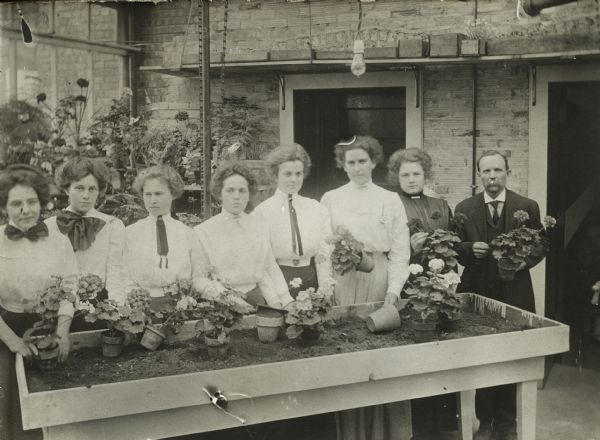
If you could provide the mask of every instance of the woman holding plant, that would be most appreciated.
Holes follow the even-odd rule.
[[[207,269],[201,256],[201,249],[196,237],[191,229],[171,216],[172,202],[182,195],[184,184],[179,174],[171,166],[159,165],[147,168],[136,177],[132,188],[143,197],[145,207],[149,213],[149,216],[125,228],[126,235],[124,254],[129,280],[129,289],[140,288],[148,290],[152,298],[161,298],[153,300],[153,309],[163,301],[166,289],[181,279],[191,279],[196,287],[206,282],[204,275]]]
[[[422,260],[422,250],[430,233],[437,229],[448,230],[452,216],[451,209],[445,200],[427,196],[423,194],[425,183],[431,178],[433,162],[431,156],[422,149],[414,148],[407,148],[396,151],[390,158],[387,166],[389,171],[388,178],[391,184],[399,185],[398,193],[405,208],[411,229],[411,263],[427,263]],[[456,416],[456,394],[448,394],[440,396],[430,397],[411,401],[414,429],[418,431],[432,431],[431,436],[439,433],[436,431],[448,431],[457,429]]]
[[[364,251],[372,254],[375,268],[369,273],[350,271],[339,277],[335,290],[336,304],[345,305],[385,300],[386,303],[395,304],[408,276],[408,264],[410,256],[409,234],[405,210],[397,194],[384,189],[372,183],[372,173],[377,164],[383,160],[383,148],[377,140],[370,136],[353,136],[350,140],[338,142],[334,148],[337,165],[345,171],[350,181],[341,187],[326,193],[321,201],[329,209],[333,231],[343,226],[359,241],[364,244]],[[410,437],[410,429],[405,422],[410,413],[408,405],[403,402],[345,411],[336,413],[338,439],[402,439]]]
[[[0,327],[0,392],[5,395],[0,401],[0,438],[29,438],[22,433],[14,367],[14,352],[27,358],[37,354],[37,348],[22,339],[22,334],[40,318],[36,315],[28,312],[36,303],[36,295],[54,283],[52,276],[62,277],[64,286],[74,288],[77,275],[77,264],[69,241],[63,234],[50,232],[45,223],[40,220],[41,211],[49,202],[49,185],[41,171],[26,165],[11,165],[0,173],[0,206],[8,221],[6,225],[0,226]],[[73,304],[64,300],[60,305],[55,331],[59,348],[59,360],[65,360],[70,352],[69,329],[73,313]],[[39,438],[39,434],[36,430],[31,438]]]
[[[104,195],[109,184],[110,175],[106,166],[101,162],[84,157],[74,157],[63,164],[57,171],[55,178],[57,185],[69,196],[69,205],[55,216],[45,221],[50,231],[64,234],[70,240],[77,261],[80,274],[95,274],[101,278],[110,298],[122,303],[126,296],[123,269],[123,248],[125,241],[125,227],[122,221],[115,217],[96,211],[98,199]],[[107,292],[102,292],[99,299],[105,299]]]
[[[199,239],[203,253],[202,267],[214,267],[221,278],[226,280],[231,288],[243,293],[246,300],[254,305],[267,304],[272,307],[281,308],[292,302],[285,280],[273,256],[267,225],[256,217],[250,216],[244,212],[250,198],[256,187],[256,181],[249,168],[241,162],[224,163],[218,168],[211,180],[210,187],[212,195],[221,202],[222,208],[221,213],[195,227],[194,231]],[[206,297],[217,295],[223,292],[210,292],[210,287],[203,286],[199,289],[205,292]],[[207,286],[216,286],[213,282]]]
[[[329,256],[329,247],[326,240],[331,234],[331,226],[329,212],[322,204],[315,200],[301,196],[299,192],[310,170],[311,162],[309,155],[301,145],[295,144],[288,146],[281,146],[271,151],[266,158],[270,172],[278,185],[274,195],[256,207],[252,214],[265,222],[269,228],[271,248],[286,281],[293,284],[289,291],[294,299],[300,290],[330,286],[332,279],[331,262]]]
[[[387,166],[389,171],[388,179],[391,184],[399,185],[398,193],[403,204],[409,221],[409,225],[413,225],[410,238],[412,254],[411,261],[419,261],[418,256],[429,233],[437,229],[448,229],[452,215],[450,208],[445,200],[427,196],[423,192],[426,181],[431,180],[433,162],[429,154],[419,148],[407,148],[396,151],[390,158]]]

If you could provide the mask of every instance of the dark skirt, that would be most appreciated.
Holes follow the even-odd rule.
[[[295,299],[300,291],[305,290],[312,287],[318,290],[318,281],[314,258],[312,258],[310,265],[301,267],[287,266],[279,266],[288,285],[290,295]],[[302,280],[301,286],[297,288],[290,286],[290,282],[297,277]]]
[[[8,311],[1,307],[0,308],[0,316],[5,322],[12,330],[17,336],[22,337],[24,332],[28,329],[33,327],[33,324],[41,320],[41,318],[39,315],[31,313],[20,313],[12,312]]]

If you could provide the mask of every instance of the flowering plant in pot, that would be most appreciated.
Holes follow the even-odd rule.
[[[196,319],[196,308],[200,299],[200,294],[193,286],[191,279],[181,279],[165,288],[165,301],[160,309],[152,312],[152,316],[163,323],[160,327],[154,324],[148,323],[141,341],[141,345],[150,350],[155,350],[168,336],[179,332],[184,322],[189,320]]]
[[[285,321],[288,326],[286,330],[286,334],[291,340],[300,337],[305,344],[312,343],[318,340],[325,328],[326,323],[331,320],[329,313],[333,304],[332,297],[333,297],[331,289],[324,289],[320,288],[317,290],[311,287],[298,293],[295,302],[290,305]]]
[[[371,272],[374,266],[372,258],[364,249],[364,244],[354,238],[350,231],[341,226],[338,226],[329,240],[333,248],[331,252],[331,258],[333,269],[337,274],[342,275],[353,270],[365,272]]]
[[[423,243],[420,253],[420,258],[421,264],[427,266],[431,260],[438,259],[444,261],[444,267],[443,272],[458,272],[458,261],[456,258],[458,254],[455,248],[461,241],[457,231],[463,225],[466,218],[465,214],[457,213],[451,220],[448,230],[439,228],[429,232]]]
[[[445,265],[442,259],[434,259],[429,262],[428,271],[424,273],[423,266],[416,264],[410,264],[409,269],[413,278],[407,282],[404,292],[408,297],[410,307],[418,317],[412,321],[417,342],[424,342],[433,338],[441,315],[448,319],[455,320],[460,317],[461,305],[460,297],[455,293],[456,287],[461,279],[455,271],[443,272]]]
[[[34,313],[40,315],[40,321],[35,322],[32,327],[24,332],[23,339],[26,343],[31,343],[37,348],[38,354],[35,359],[39,368],[43,370],[48,370],[54,368],[57,364],[59,352],[58,351],[58,341],[61,337],[57,332],[58,321],[59,317],[59,311],[63,306],[76,303],[76,297],[70,286],[66,285],[62,277],[58,276],[52,276],[52,283],[38,295],[28,312]]]
[[[512,281],[517,272],[533,265],[542,258],[548,250],[549,245],[546,236],[547,230],[555,226],[557,221],[552,217],[548,216],[544,217],[542,226],[531,224],[530,217],[526,211],[520,210],[515,212],[514,217],[517,221],[518,227],[506,233],[501,234],[491,241],[490,245],[493,258],[497,260],[498,268],[498,277],[504,281]]]
[[[85,317],[85,321],[92,322],[99,320],[106,322],[107,330],[102,333],[102,352],[105,357],[115,357],[119,355],[122,349],[125,333],[138,334],[145,330],[146,325],[150,320],[150,311],[149,307],[150,299],[149,292],[144,289],[132,289],[128,294],[124,303],[120,304],[116,301],[112,299],[108,299],[97,301],[95,305],[90,304]]]
[[[242,319],[244,315],[255,311],[255,308],[243,299],[244,294],[235,290],[225,281],[218,276],[215,270],[211,269],[208,275],[211,284],[205,289],[203,296],[204,302],[199,302],[196,308],[196,316],[200,319],[196,325],[196,333],[204,337],[204,341],[210,355],[216,357],[225,356],[231,332],[240,327]]]

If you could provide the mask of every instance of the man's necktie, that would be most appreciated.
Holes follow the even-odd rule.
[[[18,240],[22,238],[26,238],[31,241],[36,241],[42,237],[46,237],[49,235],[48,230],[46,224],[42,222],[38,222],[38,223],[26,231],[23,231],[9,224],[6,227],[4,231],[7,238],[13,241]]]
[[[491,201],[490,204],[492,206],[493,210],[492,217],[492,221],[495,227],[496,226],[497,226],[499,222],[500,218],[498,211],[498,206],[500,202],[498,201]]]
[[[163,257],[165,261],[165,268],[168,268],[168,257],[167,257],[169,250],[168,244],[165,224],[162,216],[158,216],[156,221],[157,241],[157,251],[160,258],[159,264],[159,268],[162,268]]]
[[[296,255],[303,256],[303,250],[301,238],[298,223],[296,212],[292,202],[293,197],[291,193],[288,196],[288,201],[290,217],[291,228],[292,236],[292,241],[293,251]]]
[[[83,251],[91,247],[96,238],[96,234],[107,224],[101,219],[90,217],[85,217],[67,210],[63,210],[58,213],[56,221],[60,231],[68,237],[71,242],[74,251]]]

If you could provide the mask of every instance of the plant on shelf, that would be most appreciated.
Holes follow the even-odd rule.
[[[44,370],[54,368],[57,362],[58,356],[58,341],[60,337],[57,333],[57,328],[59,317],[59,312],[62,308],[66,307],[70,308],[69,304],[73,305],[77,300],[72,288],[64,283],[64,279],[59,276],[52,276],[52,282],[48,287],[38,294],[35,300],[27,310],[28,312],[36,314],[40,316],[40,320],[34,323],[34,325],[24,333],[23,340],[28,343],[32,343],[38,350],[37,362],[39,367]]]
[[[548,240],[546,237],[548,229],[553,228],[556,224],[556,220],[550,216],[546,216],[543,220],[543,225],[536,224],[532,224],[529,214],[525,211],[517,210],[514,215],[518,226],[514,229],[506,233],[501,234],[491,241],[490,245],[492,257],[498,261],[498,277],[504,281],[512,281],[517,272],[533,265],[542,259],[548,250]]]
[[[331,257],[332,265],[334,270],[337,274],[342,275],[353,270],[369,272],[373,269],[373,262],[371,257],[364,249],[364,245],[360,241],[356,240],[349,230],[341,226],[338,226],[328,241],[332,246]]]
[[[326,323],[330,321],[329,312],[333,304],[331,289],[316,289],[310,288],[299,292],[295,301],[289,306],[285,321],[288,326],[286,330],[286,334],[291,340],[300,337],[304,343],[316,342],[325,329]]]
[[[444,272],[445,265],[442,259],[434,259],[428,262],[428,270],[425,274],[423,266],[416,264],[412,264],[408,267],[412,277],[406,284],[404,290],[411,308],[417,314],[417,319],[413,320],[413,330],[427,332],[422,336],[427,339],[432,337],[438,322],[441,317],[455,322],[461,316],[461,301],[455,290],[460,281],[460,277],[455,271]]]
[[[99,211],[117,217],[127,226],[134,223],[139,220],[148,216],[148,213],[144,206],[143,201],[139,196],[122,192],[120,193],[110,194],[104,198],[98,208]]]
[[[229,96],[224,98],[223,102],[214,104],[212,122],[213,164],[216,168],[222,161],[231,160],[248,159],[253,160],[260,159],[269,148],[259,140],[264,131],[267,118],[263,110],[256,105],[248,102],[245,97],[235,96]]]
[[[102,300],[88,306],[85,318],[86,322],[95,322],[99,320],[105,322],[108,330],[103,333],[103,354],[108,357],[114,357],[119,355],[122,349],[125,334],[128,333],[136,335],[142,332],[150,321],[150,311],[149,307],[150,299],[149,292],[143,289],[132,289],[128,294],[123,305],[112,299]]]
[[[208,274],[209,284],[205,289],[203,297],[206,301],[199,303],[196,309],[199,319],[196,329],[198,335],[203,335],[205,343],[208,349],[214,348],[220,353],[213,353],[216,355],[222,355],[227,349],[219,350],[219,348],[227,345],[229,341],[229,336],[232,331],[240,327],[241,322],[244,315],[252,312],[256,309],[244,300],[244,295],[230,287],[228,283],[220,278],[214,269],[210,269]]]

